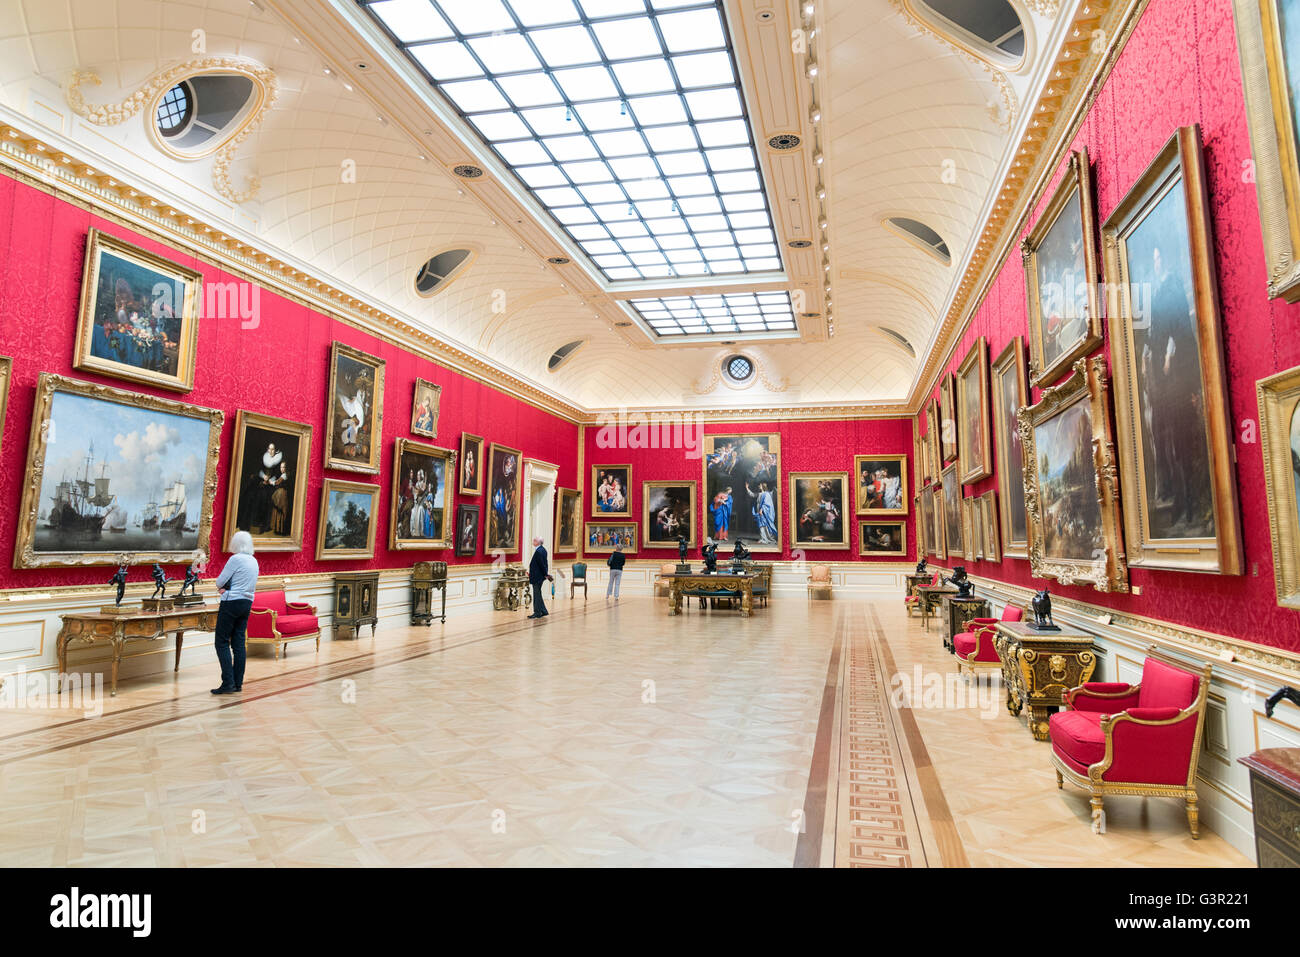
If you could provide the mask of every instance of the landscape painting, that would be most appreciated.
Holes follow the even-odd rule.
[[[703,503],[706,535],[718,542],[733,542],[740,537],[752,551],[779,551],[781,547],[780,518],[780,434],[758,434],[705,435],[703,439]]]
[[[320,518],[318,526],[316,560],[367,559],[374,557],[379,486],[325,478],[322,488]]]
[[[197,548],[208,554],[223,412],[43,373],[39,378],[15,546],[15,568],[113,564],[121,554],[133,555],[133,562],[189,563]]]

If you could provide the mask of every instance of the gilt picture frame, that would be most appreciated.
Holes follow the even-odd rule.
[[[1090,162],[1086,148],[1070,153],[1063,175],[1039,220],[1021,243],[1022,260],[1025,267],[1030,339],[1030,377],[1034,386],[1041,387],[1054,383],[1070,370],[1072,363],[1094,351],[1101,344],[1103,332],[1099,278],[1096,216]]]
[[[955,377],[950,373],[943,376],[940,386],[939,411],[939,429],[938,442],[940,449],[940,460],[938,464],[941,478],[944,465],[958,458],[959,450],[958,433],[959,425],[955,400],[956,392]]]
[[[962,525],[964,548],[964,558],[970,561],[983,559],[982,532],[982,524],[980,520],[981,505],[979,498],[971,496],[962,498]]]
[[[591,519],[632,518],[632,468],[630,464],[593,465],[591,469]]]
[[[1001,562],[1002,555],[997,499],[997,491],[991,489],[979,496],[982,532],[983,560],[990,562]]]
[[[918,492],[913,498],[913,511],[916,542],[916,553],[918,557],[928,555],[928,533],[924,519],[923,504],[923,492]]]
[[[1250,137],[1255,189],[1259,209],[1266,266],[1266,287],[1269,298],[1281,298],[1290,303],[1300,302],[1300,100],[1293,91],[1300,89],[1300,57],[1287,56],[1287,38],[1300,29],[1285,0],[1232,0],[1235,32],[1241,66],[1246,119]]]
[[[0,356],[0,450],[3,446],[3,436],[6,419],[8,399],[12,377],[12,358],[5,356]]]
[[[581,493],[578,489],[558,488],[555,515],[555,528],[553,542],[553,554],[577,553],[578,544],[582,531]]]
[[[394,442],[389,519],[389,548],[394,550],[435,549],[451,548],[454,543],[452,483],[456,474],[456,451],[400,437]]]
[[[904,454],[867,454],[854,456],[854,501],[856,514],[866,516],[906,515],[908,508],[908,456]]]
[[[956,374],[956,394],[959,425],[958,430],[958,457],[963,466],[961,481],[965,484],[973,483],[993,474],[990,431],[988,345],[985,337],[981,336],[971,345]]]
[[[589,554],[612,554],[618,545],[626,553],[637,552],[637,537],[638,527],[636,522],[600,522],[587,522],[584,531],[584,553]]]
[[[483,474],[484,460],[483,456],[484,442],[483,437],[467,433],[461,433],[460,452],[458,474],[458,493],[465,495],[481,495],[483,488]]]
[[[203,300],[203,277],[199,271],[176,263],[99,230],[88,231],[73,361],[75,369],[180,392],[190,392],[194,386],[198,329]]]
[[[324,468],[375,474],[380,473],[382,434],[385,361],[335,340],[331,346],[329,384],[326,418],[326,434],[324,442]]]
[[[698,511],[698,482],[694,480],[670,481],[648,481],[642,481],[643,527],[643,548],[678,548],[678,534],[686,536],[688,548],[695,548],[697,543]]]
[[[1269,520],[1277,605],[1300,610],[1300,365],[1258,381],[1256,385],[1260,418],[1260,437],[1263,453],[1267,507]]]
[[[14,565],[16,569],[152,563],[189,563],[199,552],[208,557],[224,412],[42,372],[38,380],[15,538]]]
[[[455,556],[460,557],[474,556],[478,552],[479,530],[481,519],[481,506],[477,504],[458,503],[455,512]]]
[[[485,546],[487,551],[502,551],[508,554],[519,551],[521,530],[519,516],[521,494],[520,481],[522,470],[522,452],[493,442],[490,447],[487,480],[488,501]]]
[[[937,401],[932,398],[926,405],[926,432],[923,441],[927,454],[927,462],[926,473],[923,478],[923,484],[928,484],[938,480],[941,469],[941,458],[939,430],[940,426],[940,414]]]
[[[1024,453],[1019,428],[1018,411],[1029,404],[1026,355],[1023,339],[1016,335],[992,363],[991,370],[993,432],[995,437],[997,484],[1002,503],[999,513],[1002,558],[1028,559],[1028,515],[1024,502]]]
[[[944,468],[941,477],[940,494],[940,513],[942,517],[943,537],[945,553],[944,557],[949,560],[965,556],[964,526],[962,512],[962,488],[959,478],[958,462],[953,462]]]
[[[1077,360],[1073,375],[1063,383],[1044,390],[1038,403],[1019,411],[1019,426],[1025,453],[1025,496],[1029,519],[1031,571],[1035,577],[1055,579],[1063,584],[1090,584],[1100,592],[1128,592],[1129,583],[1118,497],[1118,470],[1110,420],[1109,389],[1103,356]]]
[[[231,538],[238,529],[250,532],[256,552],[299,551],[303,546],[311,445],[313,430],[311,425],[244,410],[237,410],[234,432],[234,447],[227,486],[224,549],[229,552]]]
[[[1147,167],[1101,229],[1110,297],[1108,316],[1127,555],[1128,566],[1239,575],[1244,563],[1234,458],[1234,444],[1222,339],[1210,209],[1198,127],[1180,127]]]
[[[843,472],[791,472],[789,478],[790,547],[807,549],[849,548],[849,503],[848,474]]]
[[[380,486],[332,478],[325,478],[322,484],[315,557],[317,561],[334,560],[368,560],[374,557],[377,532]]]
[[[410,430],[413,435],[436,440],[439,415],[442,386],[417,377],[414,387]]]
[[[781,433],[729,433],[704,435],[701,449],[702,467],[701,505],[705,535],[719,542],[732,542],[741,537],[752,552],[780,552],[782,548],[782,532],[781,445]]]
[[[863,557],[889,557],[900,560],[906,560],[908,550],[906,520],[858,520],[858,556]]]

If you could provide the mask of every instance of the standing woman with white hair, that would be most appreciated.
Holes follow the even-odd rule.
[[[216,582],[220,595],[215,642],[216,651],[221,669],[221,686],[212,690],[214,696],[241,692],[246,660],[245,636],[259,573],[259,566],[253,555],[254,547],[251,535],[243,530],[235,532],[231,540],[231,555]]]

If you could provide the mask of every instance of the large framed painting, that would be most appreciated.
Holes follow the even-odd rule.
[[[996,490],[989,490],[977,498],[980,504],[979,515],[983,560],[991,562],[1000,562],[1002,554]]]
[[[1177,130],[1103,226],[1107,275],[1112,278],[1108,315],[1128,565],[1144,567],[1241,575],[1243,559],[1230,417],[1208,199],[1198,128],[1184,127]]]
[[[918,493],[913,499],[913,511],[916,535],[916,548],[918,557],[928,555],[928,532],[924,521],[923,504],[923,493]]]
[[[637,552],[637,524],[633,522],[588,522],[585,528],[586,541],[585,552],[592,554],[605,554],[614,552],[619,546],[625,552]]]
[[[944,464],[956,459],[959,453],[958,436],[958,424],[955,400],[955,380],[953,374],[947,374],[942,377],[940,388],[939,412],[940,424],[939,437],[940,457],[939,468],[941,473]]]
[[[484,442],[483,437],[464,432],[461,437],[458,492],[467,495],[480,495],[482,491],[482,469]]]
[[[958,417],[959,459],[963,466],[962,483],[973,483],[993,474],[990,434],[988,346],[986,339],[981,335],[970,349],[958,369],[956,383]]]
[[[412,434],[428,438],[436,438],[439,415],[442,386],[417,377],[415,381],[410,430]]]
[[[703,501],[706,535],[719,542],[733,541],[740,537],[752,551],[781,551],[780,515],[780,434],[708,434],[703,437]]]
[[[317,531],[316,560],[355,560],[374,558],[380,488],[376,485],[326,478],[322,485],[320,513]]]
[[[940,437],[941,433],[941,415],[937,399],[931,398],[926,407],[926,418],[927,426],[925,442],[929,462],[925,479],[926,483],[938,482],[942,466],[942,458]]]
[[[983,558],[983,548],[981,538],[982,526],[979,520],[980,503],[978,497],[963,497],[961,511],[964,548],[964,557],[968,560],[979,560]]]
[[[381,467],[381,449],[385,361],[335,341],[331,350],[324,467],[329,468],[377,474]]]
[[[1086,149],[1071,153],[1060,181],[1040,219],[1021,244],[1026,280],[1031,353],[1030,372],[1033,385],[1041,387],[1055,382],[1070,370],[1072,363],[1095,350],[1102,340],[1095,213],[1090,163]]]
[[[218,411],[42,372],[38,381],[15,540],[14,568],[190,562],[198,549],[208,555],[224,413]]]
[[[256,551],[299,551],[303,546],[303,532],[308,486],[309,458],[313,426],[239,409],[236,416],[234,450],[227,490],[225,525],[225,550],[230,551],[230,539],[238,529],[252,535]]]
[[[865,557],[890,557],[903,560],[907,557],[906,521],[860,521],[858,525],[859,531],[859,543],[858,555]]]
[[[791,547],[808,549],[849,548],[848,525],[845,518],[848,495],[848,474],[841,472],[820,472],[816,473],[791,473],[789,480],[790,493]]]
[[[922,510],[922,519],[926,529],[926,542],[928,549],[927,553],[941,559],[946,558],[946,554],[941,515],[941,501],[936,502],[936,491],[941,488],[936,485],[928,485],[922,492],[921,504]]]
[[[907,455],[858,455],[854,457],[855,491],[855,512],[861,515],[898,515],[907,513]]]
[[[645,548],[677,548],[679,535],[684,537],[692,549],[696,544],[696,507],[698,482],[691,481],[643,481],[643,523]]]
[[[12,361],[11,357],[0,356],[0,443],[2,443],[4,426],[6,417],[8,396],[12,377]]]
[[[1260,414],[1260,434],[1263,451],[1268,516],[1270,521],[1277,603],[1283,607],[1300,608],[1300,366],[1261,380],[1257,384],[1258,406]]]
[[[202,299],[202,276],[198,271],[179,265],[93,228],[88,235],[73,363],[77,369],[182,392],[193,390],[197,336]]]
[[[1233,0],[1235,31],[1241,64],[1246,114],[1252,148],[1254,180],[1262,228],[1269,297],[1293,303],[1300,300],[1300,92],[1300,5],[1294,0]]]
[[[993,429],[996,441],[997,483],[1002,502],[1000,513],[1001,555],[1008,558],[1028,558],[1028,519],[1024,497],[1024,457],[1018,422],[1018,411],[1029,404],[1025,350],[1023,340],[1016,336],[992,363],[991,380],[993,395]]]
[[[1127,592],[1129,586],[1118,500],[1117,469],[1111,432],[1108,387],[1103,356],[1077,360],[1072,377],[1042,393],[1039,402],[1020,411],[1019,424],[1025,455],[1025,493],[1029,522],[1031,571],[1035,577],[1056,579],[1063,584],[1091,584],[1100,592]]]
[[[581,491],[574,489],[558,488],[557,493],[556,524],[552,549],[555,554],[566,553],[576,553],[581,532],[582,517],[581,512]]]
[[[631,483],[632,471],[630,465],[593,465],[591,474],[592,506],[591,518],[631,518]]]
[[[516,552],[520,547],[519,505],[520,501],[520,477],[522,462],[522,453],[518,450],[494,443],[490,447],[488,471],[488,500],[489,511],[486,535],[486,550],[493,551]]]
[[[945,557],[949,559],[965,556],[965,544],[963,536],[962,503],[962,495],[957,463],[955,462],[944,468],[941,477],[940,508],[944,542]]]
[[[481,515],[481,510],[479,504],[471,504],[459,503],[456,508],[455,526],[456,530],[455,547],[455,554],[459,557],[473,556],[477,553]]]
[[[455,473],[456,451],[399,437],[395,442],[389,529],[389,547],[395,550],[414,549],[442,549],[452,547],[452,497],[450,485]]]

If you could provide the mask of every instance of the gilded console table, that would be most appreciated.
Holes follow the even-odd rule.
[[[69,646],[75,643],[91,645],[101,642],[110,643],[112,650],[111,681],[110,695],[115,696],[122,651],[126,642],[140,640],[153,641],[175,635],[175,655],[174,672],[178,670],[185,631],[211,632],[215,630],[218,611],[216,607],[205,605],[191,605],[160,613],[124,608],[116,612],[74,613],[61,615],[62,623],[56,642],[61,693],[63,689],[63,677],[67,671],[67,655]]]
[[[945,648],[950,652],[954,652],[954,636],[969,630],[967,624],[971,619],[990,616],[990,607],[987,600],[973,596],[964,599],[951,594],[944,594],[942,598],[942,613],[939,618],[944,624],[943,641]]]
[[[909,598],[916,596],[916,587],[923,584],[927,584],[933,580],[933,573],[926,572],[921,574],[913,573],[909,573],[905,575],[906,588],[905,597]],[[907,606],[909,617],[915,606],[919,611],[919,600],[914,604],[909,603]]]
[[[1037,741],[1048,741],[1048,717],[1062,706],[1063,693],[1090,680],[1096,666],[1092,635],[1066,630],[1051,632],[1038,632],[1025,622],[998,622],[994,642],[1002,663],[1002,673],[1007,692],[1007,707],[1012,716],[1018,716],[1024,707],[1030,707],[1029,729]]]
[[[1238,760],[1250,770],[1252,807],[1258,866],[1262,868],[1300,868],[1300,748],[1270,748],[1257,751]]]
[[[764,573],[759,571],[737,574],[723,571],[715,574],[697,573],[677,573],[662,576],[669,585],[668,599],[671,614],[681,614],[683,596],[709,598],[739,597],[741,615],[753,617],[754,585],[764,579]]]
[[[507,565],[498,581],[493,600],[494,610],[517,610],[523,605],[531,606],[531,589],[526,571],[521,564]]]
[[[923,625],[928,632],[928,620],[934,615],[934,610],[945,595],[955,595],[958,590],[955,586],[943,584],[939,585],[916,585],[913,591],[918,597]]]

